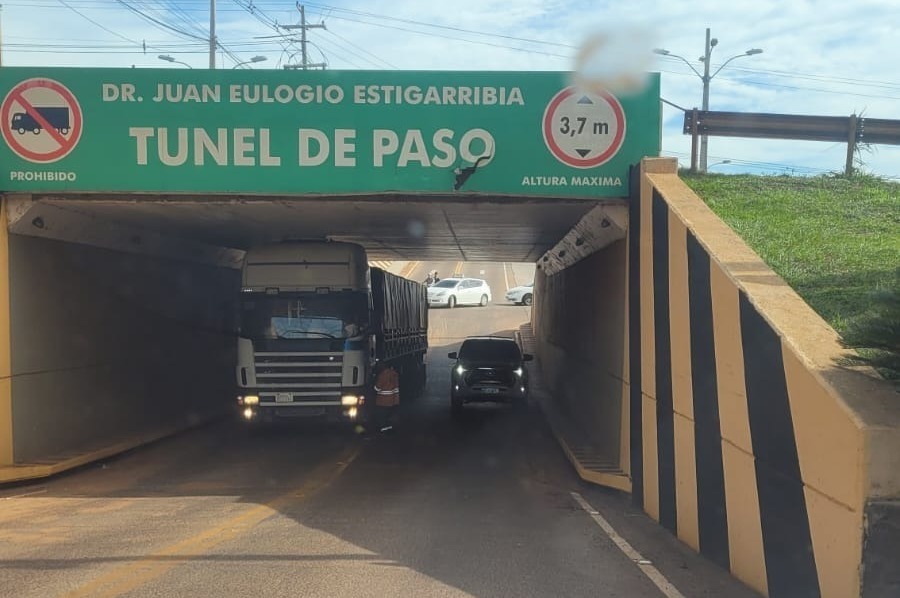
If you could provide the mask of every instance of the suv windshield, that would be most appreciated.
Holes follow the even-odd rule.
[[[271,296],[247,296],[242,298],[241,323],[241,335],[247,338],[272,340],[277,339],[336,338],[345,338],[357,335],[363,327],[367,316],[366,299],[363,294],[344,294],[312,295],[297,297]]]
[[[470,339],[463,342],[458,355],[461,360],[474,361],[490,361],[517,362],[521,361],[521,353],[515,342],[511,340]]]
[[[458,284],[459,280],[457,279],[444,279],[431,286],[434,288],[454,288]]]

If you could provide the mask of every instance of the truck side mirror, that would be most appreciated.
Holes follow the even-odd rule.
[[[458,357],[458,353],[456,352],[452,352],[448,353],[448,358],[453,359],[457,359]]]
[[[529,354],[525,353],[527,354],[523,354],[523,361],[525,362],[529,362],[533,361],[533,355]]]

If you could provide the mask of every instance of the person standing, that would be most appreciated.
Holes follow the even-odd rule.
[[[395,369],[389,365],[379,365],[375,381],[375,409],[374,418],[375,424],[380,431],[384,432],[392,429],[400,401],[400,384],[399,375]]]

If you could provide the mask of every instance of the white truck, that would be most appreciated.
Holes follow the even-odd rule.
[[[343,242],[292,242],[251,248],[246,254],[242,272],[237,374],[238,402],[242,416],[247,421],[268,421],[297,417],[318,417],[333,420],[367,420],[374,406],[374,368],[377,363],[390,364],[400,375],[401,396],[408,397],[424,388],[428,314],[425,285],[370,267],[364,247]]]

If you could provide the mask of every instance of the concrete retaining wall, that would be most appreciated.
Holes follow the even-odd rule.
[[[900,569],[884,551],[897,544],[897,509],[891,507],[900,495],[900,401],[887,384],[867,374],[837,366],[842,351],[837,334],[677,177],[675,160],[655,159],[643,163],[639,196],[632,199],[629,233],[630,318],[631,440],[631,467],[634,497],[650,515],[683,540],[755,588],[771,596],[859,596],[864,584],[867,596],[900,596]]]

